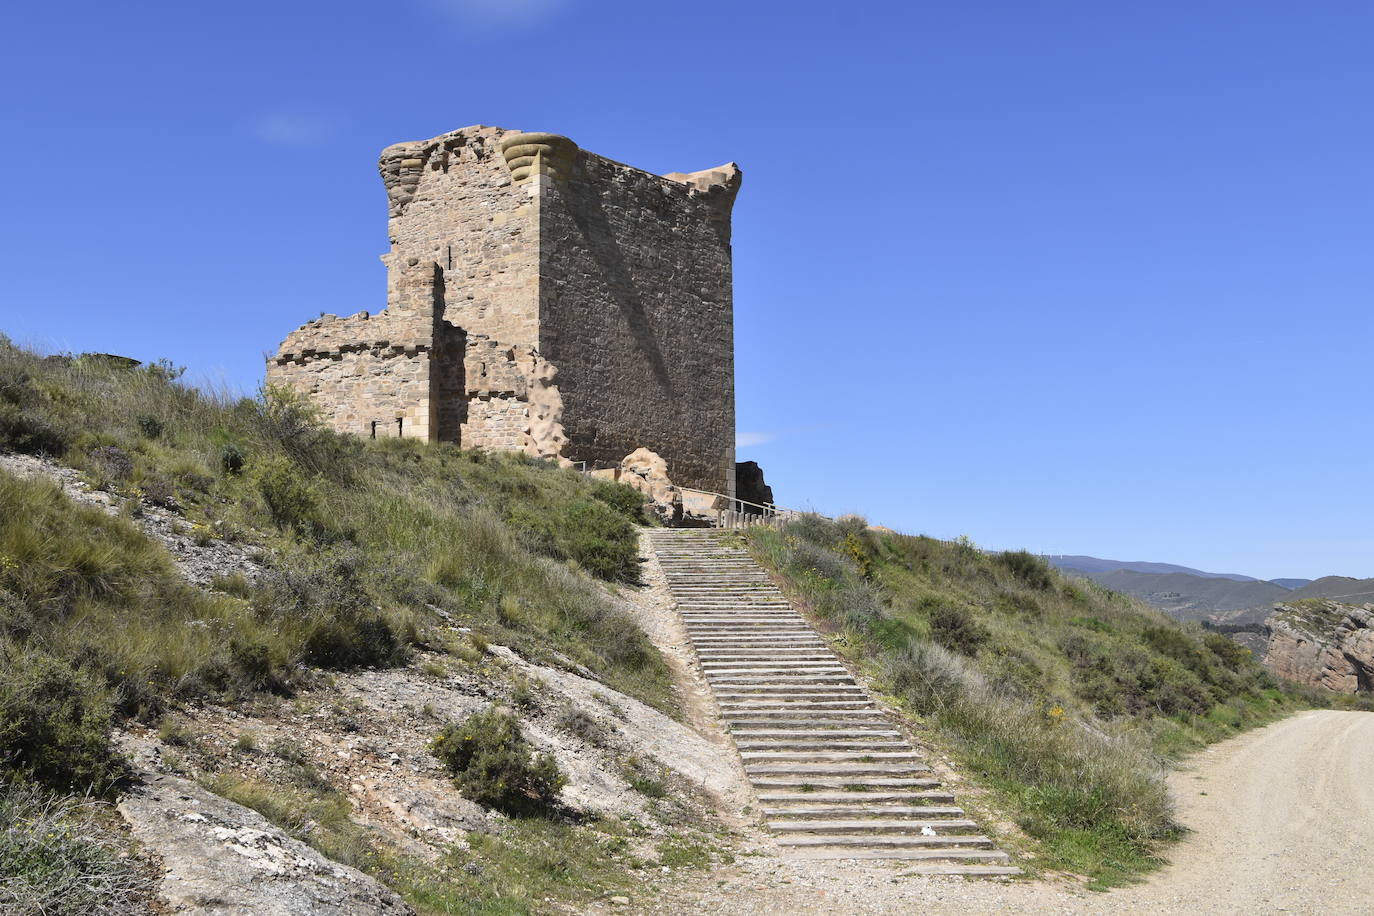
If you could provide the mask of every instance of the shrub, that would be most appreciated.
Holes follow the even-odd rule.
[[[602,480],[592,480],[590,493],[591,497],[608,505],[627,520],[636,523],[642,523],[645,519],[646,498],[644,494],[631,487]]]
[[[127,452],[121,448],[111,445],[103,445],[91,450],[90,455],[96,466],[109,481],[115,483],[121,483],[128,480],[133,471],[133,463]]]
[[[246,459],[243,450],[237,445],[233,443],[227,443],[220,446],[218,456],[219,464],[222,472],[228,475],[238,475],[243,470]]]
[[[286,457],[279,455],[274,455],[259,460],[254,467],[255,483],[265,502],[274,523],[281,528],[294,528],[300,531],[307,531],[312,527],[317,501],[314,487],[297,466]]]
[[[1009,571],[1021,582],[1034,589],[1047,590],[1053,586],[1053,580],[1048,563],[1042,558],[1025,550],[1001,552],[993,555],[993,560]]]
[[[160,437],[164,430],[164,425],[162,421],[155,417],[148,415],[141,415],[136,418],[136,424],[141,435],[148,439],[156,439]]]
[[[257,604],[260,617],[275,620],[298,641],[300,661],[320,667],[342,669],[367,666],[386,667],[405,662],[404,641],[385,613],[374,605],[367,584],[368,558],[356,547],[345,546],[275,558],[275,565],[263,578]]]
[[[593,500],[575,503],[565,507],[561,513],[553,513],[533,502],[515,504],[507,513],[507,520],[516,528],[526,546],[533,551],[562,559],[572,559],[594,576],[610,581],[638,582],[640,573],[637,536],[633,523],[603,502]]]
[[[143,911],[152,894],[146,877],[140,873],[138,860],[120,848],[121,839],[99,827],[98,804],[50,794],[36,785],[9,782],[0,786],[0,882],[0,912],[22,916],[118,916]]]
[[[57,426],[40,411],[32,408],[26,409],[17,405],[0,401],[0,444],[17,452],[40,455],[62,456],[70,447],[70,439],[66,432]]]
[[[567,708],[558,723],[564,730],[576,736],[590,744],[600,746],[605,744],[609,736],[609,730],[606,725],[595,717],[582,710],[574,708]]]
[[[127,765],[111,746],[111,708],[99,684],[67,663],[39,651],[7,648],[0,657],[5,662],[0,672],[0,766],[16,770],[45,785],[58,790],[93,790],[103,793],[127,773]]]
[[[300,657],[305,663],[325,668],[342,669],[361,667],[387,667],[401,662],[402,645],[387,619],[379,612],[355,610],[333,618],[318,618],[312,621],[305,633]]]
[[[932,636],[938,643],[946,648],[967,655],[976,655],[978,650],[990,637],[988,630],[978,623],[964,608],[946,602],[933,602],[926,608]]]
[[[460,723],[451,723],[430,743],[433,752],[447,768],[464,794],[473,800],[513,815],[545,814],[556,805],[557,793],[567,781],[551,756],[541,753],[535,754],[521,733],[516,717],[492,704]]]

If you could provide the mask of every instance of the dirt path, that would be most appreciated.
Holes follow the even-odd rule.
[[[663,913],[800,914],[879,914],[923,911],[956,914],[1205,914],[1209,916],[1287,914],[1374,914],[1374,714],[1312,710],[1202,751],[1171,778],[1180,820],[1193,832],[1169,852],[1172,863],[1141,884],[1100,895],[1057,881],[1000,882],[904,877],[901,869],[826,862],[793,862],[770,857],[749,858],[649,905],[643,912]]]
[[[1302,713],[1258,731],[1218,745],[1192,759],[1190,768],[1176,774],[1171,781],[1179,804],[1178,818],[1194,831],[1171,854],[1172,863],[1144,884],[1110,895],[1111,900],[1152,912],[1228,914],[1290,913],[1363,914],[1374,912],[1374,713],[1315,711]]]

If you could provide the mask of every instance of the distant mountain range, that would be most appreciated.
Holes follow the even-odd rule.
[[[1121,561],[1074,555],[1052,555],[1045,558],[1057,568],[1088,573],[1101,573],[1125,570],[1134,572],[1159,574],[1180,573],[1206,578],[1217,578],[1243,582],[1261,581],[1254,577],[1228,573],[1213,573],[1174,564],[1139,561]],[[1275,582],[1294,582],[1305,584],[1311,580],[1284,579]]]
[[[1335,576],[1318,579],[1284,578],[1266,581],[1238,574],[1213,573],[1173,564],[1136,561],[1118,561],[1084,556],[1052,555],[1045,558],[1055,567],[1094,580],[1107,587],[1132,595],[1181,619],[1231,623],[1259,622],[1266,618],[1275,603],[1312,598],[1328,598],[1355,603],[1374,602],[1374,580]]]

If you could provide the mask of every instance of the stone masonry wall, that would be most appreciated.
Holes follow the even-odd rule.
[[[660,177],[582,150],[567,180],[544,181],[540,194],[540,352],[558,368],[569,457],[611,466],[642,446],[665,457],[673,483],[733,494],[734,440],[732,263],[729,220],[741,173],[732,165],[701,173]]]
[[[268,384],[291,386],[312,399],[332,428],[365,436],[431,438],[437,434],[431,385],[435,338],[436,303],[443,303],[443,277],[435,264],[413,266],[398,278],[394,305],[377,315],[364,312],[344,318],[326,314],[291,333],[266,368]]]
[[[389,205],[387,309],[341,318],[329,314],[292,332],[268,366],[269,382],[291,385],[313,397],[333,427],[363,435],[415,436],[613,466],[640,447],[664,456],[672,479],[682,485],[734,493],[734,424],[730,214],[741,176],[734,164],[699,173],[658,176],[582,151],[566,137],[474,126],[426,140],[392,145],[378,161]]]
[[[397,269],[412,260],[437,263],[443,271],[448,292],[443,318],[471,334],[483,334],[508,344],[538,346],[538,218],[528,188],[515,184],[498,147],[504,129],[479,126],[455,131],[427,141],[397,144],[384,150],[378,165],[388,192],[390,253],[382,257],[390,276],[388,303],[394,301]]]

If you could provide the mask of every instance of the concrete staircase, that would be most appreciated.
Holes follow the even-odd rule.
[[[701,665],[737,747],[767,823],[786,852],[799,857],[916,860],[911,870],[931,874],[1004,875],[1020,873],[941,788],[918,750],[898,732],[807,621],[800,616],[745,549],[730,542],[732,536],[713,529],[665,529],[652,532],[651,541]]]

